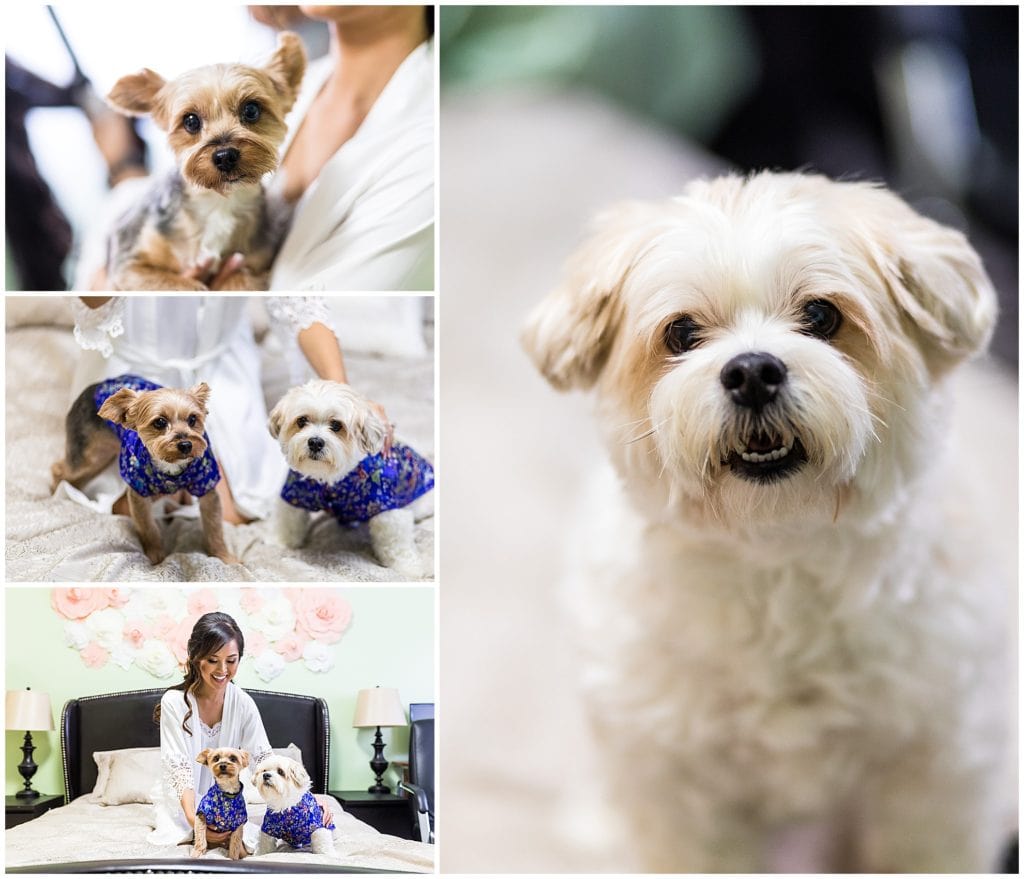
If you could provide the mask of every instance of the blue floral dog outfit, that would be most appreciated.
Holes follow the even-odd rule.
[[[229,832],[246,823],[247,819],[247,811],[242,787],[234,794],[225,793],[218,785],[214,784],[207,790],[196,809],[196,814],[202,814],[206,820],[207,828],[215,832]]]
[[[201,497],[213,490],[220,479],[219,469],[211,451],[208,435],[203,434],[207,447],[202,457],[194,460],[178,475],[170,475],[157,469],[150,454],[136,431],[127,428],[108,420],[107,424],[116,432],[121,441],[119,464],[120,475],[135,492],[144,497],[171,494],[183,489],[196,497]],[[108,379],[98,385],[94,393],[96,412],[110,396],[125,387],[138,391],[159,390],[161,386],[138,376],[127,374]]]
[[[324,827],[323,810],[308,790],[298,804],[282,812],[266,811],[261,830],[270,836],[284,841],[295,849],[310,845],[313,832]],[[333,822],[325,828],[333,831],[335,827]]]
[[[434,474],[431,464],[409,447],[395,443],[387,457],[382,454],[368,456],[340,480],[334,483],[325,483],[290,470],[281,493],[282,499],[291,505],[313,511],[325,510],[330,512],[343,524],[354,524],[366,521],[383,512],[406,506],[434,487]]]

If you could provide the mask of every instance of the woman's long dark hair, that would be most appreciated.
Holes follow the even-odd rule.
[[[187,723],[194,712],[188,700],[188,693],[194,693],[200,682],[199,665],[201,660],[217,652],[226,644],[233,640],[237,642],[239,661],[244,653],[244,637],[236,622],[230,615],[219,612],[212,612],[201,616],[194,626],[187,645],[187,655],[184,682],[169,689],[182,690],[187,709],[182,725],[185,733],[193,735]],[[159,723],[161,712],[161,704],[157,703],[153,716],[154,722]]]

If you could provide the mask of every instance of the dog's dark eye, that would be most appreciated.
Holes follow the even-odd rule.
[[[815,300],[805,305],[803,311],[803,326],[807,333],[826,340],[833,337],[842,324],[842,316],[838,309],[828,301],[822,300]]]
[[[261,113],[261,109],[259,104],[253,101],[248,101],[241,107],[241,116],[244,121],[248,123],[254,123],[259,120]]]
[[[232,755],[228,758],[232,763],[236,763],[238,762],[237,758],[233,755]]]
[[[296,421],[296,426],[300,429],[305,427],[309,422],[308,418],[305,416],[300,416]]]
[[[167,419],[161,416],[155,419],[152,423],[153,428],[160,430],[165,430],[168,426],[169,423]]]
[[[198,420],[196,415],[193,414],[188,417],[187,422],[188,426],[194,428],[196,425]]]
[[[284,777],[284,773],[282,769],[278,768],[280,769],[277,769],[277,773],[282,777]]]
[[[342,423],[336,420],[332,420],[329,425],[331,430],[336,433],[340,432],[342,428]]]
[[[186,131],[191,134],[195,134],[199,132],[202,126],[201,118],[196,113],[188,113],[183,117],[182,124]]]
[[[699,334],[699,327],[693,319],[687,316],[682,316],[671,322],[665,329],[664,336],[665,345],[672,354],[678,355],[684,353],[693,347],[700,341]]]

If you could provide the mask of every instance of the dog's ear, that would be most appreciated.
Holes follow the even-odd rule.
[[[270,435],[275,439],[277,439],[283,426],[285,417],[285,412],[282,400],[278,402],[269,414],[267,425]]]
[[[130,410],[138,398],[138,392],[126,387],[119,390],[106,399],[97,412],[99,417],[116,423],[126,427],[131,427],[133,421],[130,415]]]
[[[128,116],[141,116],[153,113],[158,103],[157,95],[167,82],[159,75],[150,69],[145,68],[137,73],[125,76],[117,81],[107,96],[106,101],[114,109]]]
[[[997,315],[997,296],[978,255],[962,233],[919,215],[900,198],[881,188],[861,183],[841,183],[837,187],[842,193],[839,207],[857,239],[857,244],[883,281],[893,301],[918,342],[932,376],[941,375],[963,360],[983,350],[991,337]]]
[[[204,382],[200,382],[188,391],[189,395],[195,398],[203,410],[204,414],[208,414],[207,405],[211,391],[208,385]]]
[[[376,455],[382,451],[389,427],[376,412],[367,407],[363,416],[356,421],[356,438],[367,455]]]
[[[292,782],[296,788],[304,788],[310,785],[311,781],[310,777],[302,764],[296,761],[292,761],[288,771]]]
[[[208,762],[212,753],[212,749],[204,749],[196,756],[196,762],[204,765],[208,765]]]
[[[285,112],[291,108],[297,96],[306,66],[306,54],[301,40],[297,34],[285,30],[279,35],[277,47],[265,69],[272,79],[282,98]]]
[[[633,202],[617,206],[597,217],[589,235],[568,261],[563,282],[533,310],[521,336],[521,342],[537,368],[551,384],[560,390],[588,388],[594,384],[606,361],[622,318],[622,290],[645,245],[657,232],[656,219],[662,209],[656,204]]]
[[[250,754],[246,751],[239,751],[240,763],[241,768],[247,768],[250,763]]]

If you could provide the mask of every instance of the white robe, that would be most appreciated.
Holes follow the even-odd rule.
[[[188,823],[182,810],[180,800],[182,793],[190,788],[194,791],[196,806],[214,781],[208,767],[195,761],[203,748],[229,747],[244,750],[250,754],[252,768],[272,751],[255,702],[249,695],[232,683],[227,688],[221,723],[210,730],[202,723],[194,697],[188,697],[193,712],[187,723],[193,735],[185,732],[182,726],[187,711],[183,690],[168,690],[161,699],[160,740],[163,774],[153,787],[152,796],[155,812],[155,828],[147,840],[154,845],[184,844],[192,840],[193,829]],[[259,836],[259,825],[250,819],[242,835],[248,850],[253,851]]]
[[[433,290],[434,278],[434,241],[435,89],[433,40],[429,40],[415,49],[401,64],[354,135],[337,150],[296,204],[290,230],[273,266],[270,289],[285,291],[311,290],[364,291]],[[296,106],[288,118],[289,131],[284,153],[333,68],[333,60],[327,56],[309,65]]]

